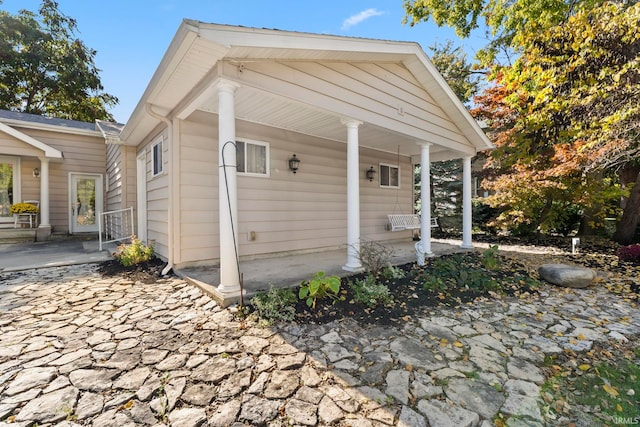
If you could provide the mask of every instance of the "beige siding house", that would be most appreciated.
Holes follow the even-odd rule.
[[[109,138],[107,203],[115,205],[133,201],[135,193],[139,236],[154,243],[156,250],[173,268],[212,264],[220,267],[219,299],[226,302],[240,295],[237,259],[339,248],[345,249],[345,270],[355,271],[361,267],[357,256],[358,246],[363,239],[380,241],[411,238],[411,231],[394,232],[389,229],[387,214],[413,214],[413,165],[422,163],[422,188],[429,188],[429,162],[463,158],[465,196],[463,245],[471,246],[471,156],[492,146],[417,43],[342,37],[210,24],[185,19],[176,34],[131,117],[117,138]],[[420,252],[430,254],[430,212],[422,213]],[[429,206],[429,191],[422,191],[422,206]]]
[[[39,240],[47,240],[53,233],[98,233],[97,214],[104,210],[105,202],[106,145],[104,136],[96,124],[50,118],[34,115],[0,110],[0,228],[15,228],[14,218],[9,209],[12,204],[28,200],[38,202],[40,209],[37,224],[33,224]]]

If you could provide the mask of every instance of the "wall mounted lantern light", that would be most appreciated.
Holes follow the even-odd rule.
[[[366,176],[369,181],[372,182],[375,177],[376,173],[376,171],[372,165],[367,171],[366,169]]]
[[[39,178],[40,176],[40,170],[37,166],[33,171],[33,175],[35,178]]]
[[[289,162],[289,169],[295,174],[297,171],[299,167],[300,161],[297,157],[296,154],[292,154],[294,155],[289,159],[288,164]]]

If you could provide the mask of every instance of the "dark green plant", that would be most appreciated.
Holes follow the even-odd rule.
[[[489,248],[483,251],[482,254],[481,262],[484,267],[490,270],[498,270],[500,267],[500,260],[498,252],[498,245],[490,245]]]
[[[289,322],[294,320],[296,315],[295,304],[298,300],[294,292],[288,288],[278,289],[271,287],[268,292],[260,292],[251,299],[250,303],[255,309],[260,319],[268,322],[277,321],[285,321]]]
[[[299,298],[306,300],[306,304],[313,309],[315,309],[317,300],[329,297],[334,302],[340,299],[340,292],[341,282],[339,276],[326,276],[324,272],[318,271],[310,281],[302,281],[299,292]]]
[[[393,298],[389,292],[389,288],[385,285],[377,282],[376,277],[370,273],[363,279],[356,279],[353,281],[349,281],[348,285],[353,294],[353,297],[355,301],[368,307],[372,308],[378,305],[388,305],[393,303]]]
[[[400,268],[392,266],[386,266],[382,271],[382,277],[388,280],[396,280],[404,278],[406,275],[405,271]]]
[[[146,262],[152,259],[154,255],[154,250],[152,245],[146,245],[140,240],[133,235],[129,244],[122,244],[118,246],[117,251],[113,254],[114,258],[120,262],[123,266],[128,267],[139,264],[143,262]]]
[[[458,254],[447,257],[441,257],[434,260],[430,268],[426,268],[419,276],[423,283],[423,287],[429,291],[442,292],[448,289],[458,288],[460,289],[465,288],[480,291],[496,290],[500,288],[500,283],[487,272],[467,262],[463,256]]]

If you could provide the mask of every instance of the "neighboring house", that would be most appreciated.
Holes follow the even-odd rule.
[[[413,213],[413,165],[458,158],[464,160],[463,246],[471,246],[471,159],[478,151],[492,148],[490,142],[441,77],[419,44],[209,24],[184,20],[122,133],[105,131],[109,153],[108,182],[111,189],[108,193],[108,210],[127,206],[134,198],[135,181],[139,237],[153,242],[157,253],[173,267],[220,263],[219,300],[228,301],[239,296],[238,257],[252,257],[346,247],[345,270],[359,270],[357,252],[360,239],[383,241],[411,237],[411,231],[390,232],[387,214]],[[430,253],[430,212],[422,214],[422,251]],[[429,167],[422,167],[422,188],[429,188]],[[423,192],[422,206],[430,206],[428,190]],[[289,167],[292,159],[300,161],[297,171]],[[373,168],[377,175],[371,181],[366,172]]]
[[[105,139],[97,124],[51,118],[36,115],[0,110],[0,228],[14,228],[14,220],[9,210],[12,204],[28,200],[37,201],[40,206],[37,240],[48,240],[52,232],[61,233],[94,233],[98,231],[97,214],[104,209],[104,180],[106,169],[106,150]]]

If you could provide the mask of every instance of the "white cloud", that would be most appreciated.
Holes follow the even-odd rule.
[[[346,30],[358,24],[371,17],[383,15],[384,13],[374,8],[370,8],[363,11],[357,14],[353,15],[343,21],[342,30]]]

